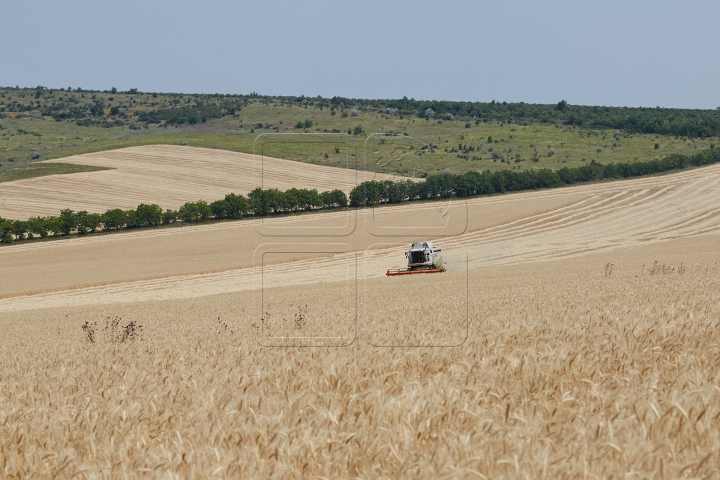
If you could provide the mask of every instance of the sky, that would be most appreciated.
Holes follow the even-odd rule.
[[[555,103],[563,99],[572,104],[716,109],[720,106],[720,1],[501,0],[325,1],[160,0],[122,1],[1,0],[0,9],[0,86],[102,89],[112,88],[163,92],[331,96],[386,99],[406,97],[427,100],[488,101]]]

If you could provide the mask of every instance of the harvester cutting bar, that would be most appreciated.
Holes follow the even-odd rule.
[[[408,275],[413,274],[434,273],[438,273],[445,272],[445,268],[446,267],[442,266],[438,268],[416,269],[391,269],[387,270],[386,275],[387,276]]]

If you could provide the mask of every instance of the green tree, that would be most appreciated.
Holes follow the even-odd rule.
[[[196,202],[188,202],[182,206],[178,212],[178,217],[186,222],[200,222],[205,221],[212,216],[212,211],[209,205],[203,199]]]
[[[47,226],[44,218],[40,217],[31,217],[28,221],[29,230],[33,233],[32,234],[40,236],[42,238],[47,238],[48,234]]]
[[[171,224],[176,222],[178,218],[178,212],[174,210],[170,209],[166,209],[166,210],[163,215],[163,223],[166,224]]]
[[[215,218],[230,218],[237,219],[241,218],[250,211],[250,203],[246,197],[232,193],[226,195],[224,199],[213,202],[210,206],[212,213]]]
[[[27,236],[31,235],[31,231],[29,225],[27,221],[19,220],[15,220],[13,223],[14,228],[14,232],[15,237],[19,240],[23,240],[27,238]]]
[[[61,233],[68,236],[71,232],[77,228],[78,222],[77,214],[70,209],[65,209],[61,211],[60,218],[61,223],[60,228]]]
[[[326,208],[347,207],[348,203],[347,195],[341,190],[335,188],[335,190],[323,192],[320,194],[323,203],[323,207]]]
[[[101,223],[106,230],[116,230],[125,227],[127,220],[125,212],[121,209],[117,208],[115,209],[108,209],[105,213],[101,215]]]
[[[49,216],[44,218],[45,229],[54,236],[60,235],[62,231],[62,221],[60,217],[53,216]]]
[[[136,210],[137,221],[139,227],[147,227],[159,225],[163,220],[163,212],[160,206],[156,204],[139,204]]]

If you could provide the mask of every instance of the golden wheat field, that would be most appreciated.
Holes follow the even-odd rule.
[[[14,478],[715,478],[720,462],[720,168],[710,167],[670,175],[437,204],[412,205],[259,221],[253,220],[17,245],[0,249],[0,329],[0,477]],[[403,263],[409,241],[430,239],[443,248],[447,273],[387,278],[384,270]],[[121,329],[132,322],[143,330]]]

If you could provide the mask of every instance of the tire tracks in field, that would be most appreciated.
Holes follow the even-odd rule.
[[[448,276],[463,268],[460,253],[467,253],[470,268],[553,260],[582,255],[586,253],[630,248],[671,239],[720,232],[720,167],[715,166],[669,175],[543,191],[468,200],[468,207],[482,211],[483,205],[533,201],[542,198],[573,196],[581,198],[560,207],[454,237],[441,238],[435,241],[449,257],[455,255]],[[404,248],[388,247],[375,250],[338,254],[317,258],[309,258],[260,267],[240,268],[202,274],[178,275],[0,299],[0,310],[16,310],[99,303],[105,304],[151,300],[188,298],[258,289],[261,278],[266,288],[337,281],[338,275],[329,276],[327,272],[343,272],[342,267],[357,261],[356,279],[381,278],[386,269],[396,264]],[[202,231],[231,227],[223,224],[190,227]],[[166,235],[176,233],[171,231],[136,232],[132,235]],[[406,213],[413,205],[405,205],[397,207],[385,207]],[[278,218],[271,221],[281,223],[287,219]],[[102,236],[96,238],[91,241],[105,241]],[[339,211],[332,215],[346,215]]]

